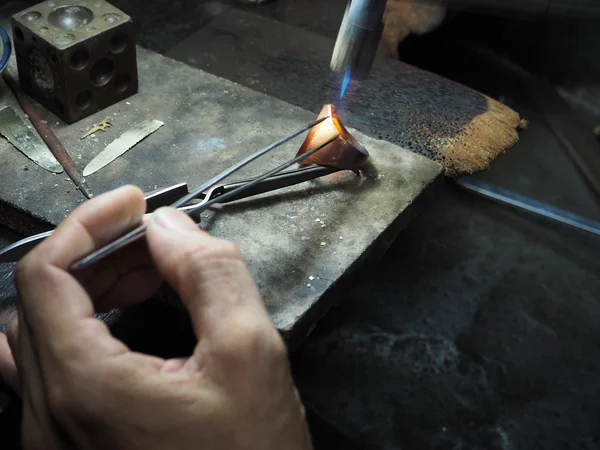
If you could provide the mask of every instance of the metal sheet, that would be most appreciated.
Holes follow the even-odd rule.
[[[28,127],[24,120],[20,118],[12,107],[8,106],[0,109],[0,133],[13,145],[26,156],[38,165],[46,170],[55,173],[63,173],[63,168],[52,154],[49,149],[38,134]]]
[[[106,147],[104,151],[94,158],[84,169],[83,174],[86,177],[98,171],[115,160],[141,141],[164,125],[164,122],[151,119],[142,122],[136,125]]]

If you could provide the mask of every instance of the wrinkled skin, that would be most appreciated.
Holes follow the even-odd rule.
[[[187,215],[165,207],[150,217],[146,243],[139,243],[74,276],[68,269],[72,263],[142,222],[145,206],[141,190],[128,186],[95,198],[79,207],[43,242],[17,265],[16,276],[20,302],[18,320],[11,325],[7,338],[0,334],[0,376],[20,394],[23,400],[22,439],[25,450],[86,449],[146,449],[311,449],[303,410],[292,380],[285,346],[272,324],[256,287],[237,248],[200,230]],[[167,360],[133,352],[111,335],[107,326],[93,316],[95,312],[142,302],[156,290],[163,280],[178,292],[191,317],[198,340],[197,346],[190,358]]]

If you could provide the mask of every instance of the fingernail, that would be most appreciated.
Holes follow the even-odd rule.
[[[174,230],[189,229],[193,224],[190,218],[186,215],[172,208],[165,207],[157,210],[152,214],[151,225],[155,225],[165,229]]]

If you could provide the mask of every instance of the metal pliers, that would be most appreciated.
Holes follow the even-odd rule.
[[[228,198],[222,203],[229,203],[294,185],[321,177],[340,171],[336,168],[323,166],[310,166],[303,168],[280,173],[272,176],[245,190],[237,195]],[[168,206],[189,193],[188,183],[181,183],[172,186],[145,193],[146,205],[146,213],[151,213],[162,206]],[[18,262],[21,258],[47,237],[51,235],[52,231],[43,233],[26,238],[0,250],[0,263]],[[183,211],[189,210],[203,204],[216,199],[217,203],[219,197],[253,181],[252,179],[233,183],[217,185],[202,193],[189,203],[178,208]],[[195,218],[199,222],[199,217]]]

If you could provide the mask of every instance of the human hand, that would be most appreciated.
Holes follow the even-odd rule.
[[[75,210],[52,234],[17,265],[16,280],[20,299],[18,320],[9,329],[8,341],[0,334],[0,376],[21,394],[23,401],[22,438],[25,450],[84,449],[229,449],[311,449],[311,445],[298,394],[293,385],[285,346],[270,320],[254,282],[237,248],[200,230],[187,215],[172,209],[160,209],[150,218],[146,243],[140,243],[76,275],[67,271],[71,264],[140,223],[145,207],[142,191],[133,187],[125,187],[93,199]],[[180,296],[191,317],[198,341],[194,354],[184,359],[166,360],[133,352],[112,336],[106,325],[94,317],[95,312],[143,301],[159,287],[163,278]]]

